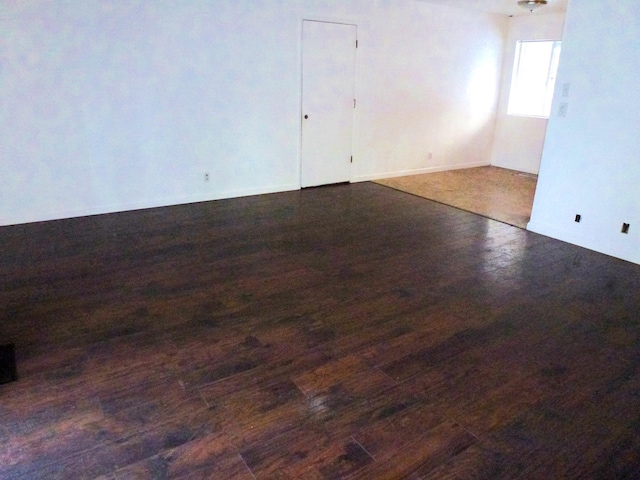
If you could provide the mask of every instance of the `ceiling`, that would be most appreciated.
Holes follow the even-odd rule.
[[[532,13],[517,5],[517,0],[415,0],[418,1],[468,9],[473,10],[509,15],[532,15]],[[569,0],[548,0],[548,5],[541,7],[534,13],[535,15],[549,13],[565,13]]]

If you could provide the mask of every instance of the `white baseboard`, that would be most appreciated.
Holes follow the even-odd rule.
[[[398,177],[438,172],[479,167],[485,166],[489,166],[489,164],[485,162],[478,162],[476,163],[472,163],[453,165],[438,166],[409,170],[395,171],[383,173],[371,174],[355,176],[352,180],[352,182],[359,182]]]
[[[538,222],[530,221],[527,225],[527,230],[539,234],[560,240],[565,241],[564,238],[566,238],[566,232],[560,230]],[[569,241],[570,244],[574,242]]]
[[[545,236],[574,245],[633,263],[640,264],[640,256],[635,248],[629,248],[625,250],[621,245],[610,242],[606,245],[592,241],[590,237],[586,237],[571,231],[571,229],[563,229],[554,227],[547,224],[532,221],[527,224],[527,230]]]
[[[57,210],[46,212],[37,212],[31,215],[16,217],[0,215],[0,226],[6,226],[45,221],[57,220],[71,218],[153,208],[234,198],[256,195],[298,190],[301,188],[298,184],[285,184],[282,185],[240,190],[230,190],[205,194],[201,193],[194,195],[128,203],[105,205],[87,208],[64,210]]]
[[[517,172],[528,173],[526,174],[538,175],[540,171],[530,169],[522,168],[517,168],[511,165],[503,165],[492,163],[491,166],[513,171]]]

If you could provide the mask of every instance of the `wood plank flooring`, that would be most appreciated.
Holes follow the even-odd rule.
[[[300,479],[640,479],[640,267],[369,182],[262,196],[0,228],[0,336],[16,342],[19,381],[0,385],[0,478],[5,479]]]

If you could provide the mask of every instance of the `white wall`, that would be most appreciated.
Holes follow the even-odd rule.
[[[640,49],[640,4],[631,0],[604,0],[597,2],[570,2],[567,14],[555,99],[547,134],[536,195],[529,229],[550,236],[634,262],[640,263],[640,137],[638,133],[638,113],[640,109],[640,64],[637,60],[637,53]],[[557,117],[560,102],[568,102],[567,118]],[[558,92],[566,82],[570,84],[569,98],[562,98]],[[628,235],[620,233],[623,222],[632,224]],[[580,223],[573,222],[576,214],[583,215]]]
[[[300,86],[301,19],[305,18],[347,21],[358,25],[359,37],[357,93],[359,104],[355,117],[353,180],[489,163],[503,45],[507,27],[506,17],[477,13],[407,0],[191,0],[64,1],[27,0],[0,4],[0,225],[222,198],[299,188]]]
[[[380,1],[361,49],[361,83],[358,114],[360,128],[356,143],[356,158],[362,160],[354,165],[354,180],[363,180],[490,164],[504,45],[507,27],[507,17],[418,2],[387,1]]]
[[[538,11],[534,14],[515,16],[509,19],[509,28],[505,50],[504,64],[502,74],[503,79],[500,96],[495,136],[491,159],[492,165],[504,168],[537,174],[539,170],[548,120],[543,118],[539,118],[507,115],[507,110],[517,41],[546,40],[561,40],[565,14],[542,14]]]

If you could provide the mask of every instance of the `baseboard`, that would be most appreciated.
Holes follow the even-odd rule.
[[[187,196],[128,203],[107,205],[83,209],[65,210],[45,212],[34,215],[23,217],[0,216],[0,226],[6,226],[38,222],[64,219],[88,216],[170,206],[227,199],[289,191],[300,190],[299,184],[285,184],[275,186],[237,190],[230,190],[212,193],[191,195]]]
[[[527,225],[527,230],[539,234],[561,241],[585,248],[590,250],[599,251],[594,245],[592,245],[582,237],[566,229],[560,229],[544,223],[537,222],[532,220]]]
[[[556,231],[557,230],[548,226],[549,225],[539,223],[532,220],[527,223],[526,229],[529,231],[552,238],[560,240],[564,232]],[[572,243],[571,241],[567,243]]]
[[[490,166],[485,162],[477,162],[475,163],[471,163],[455,165],[449,165],[423,168],[417,169],[397,171],[356,176],[352,180],[352,182],[359,182],[406,176],[454,170]]]
[[[585,239],[583,235],[578,235],[568,230],[563,229],[559,229],[550,225],[533,221],[530,221],[527,225],[527,230],[537,234],[543,235],[554,239],[619,259],[633,263],[640,264],[640,258],[635,251],[630,254],[615,248],[602,248],[602,245],[598,245],[589,241],[589,239]]]
[[[494,164],[491,164],[490,166],[503,169],[508,171],[522,173],[531,175],[538,176],[539,172],[531,170],[518,168],[514,168],[512,167]]]
[[[521,172],[534,175],[538,175],[539,171],[523,168],[516,168],[515,166],[511,165],[504,165],[493,163],[492,162],[491,166],[508,170],[519,172]]]

